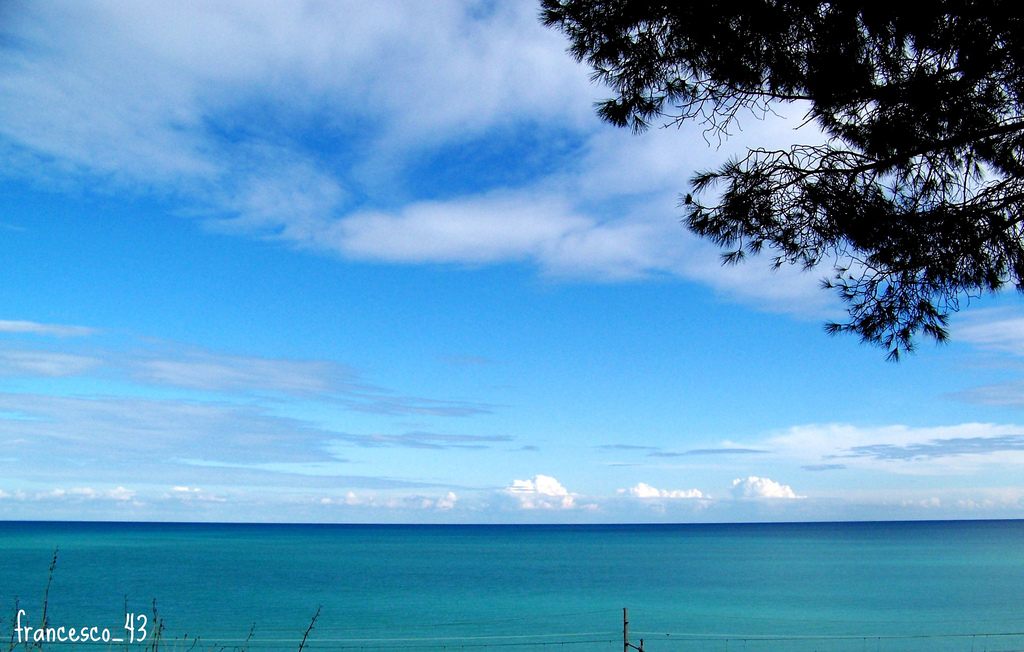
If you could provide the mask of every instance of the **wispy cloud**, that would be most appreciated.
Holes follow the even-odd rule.
[[[138,350],[127,355],[110,356],[108,363],[112,368],[126,372],[133,381],[149,385],[221,392],[264,392],[329,401],[354,411],[384,415],[423,415],[453,417],[464,417],[490,413],[496,407],[487,403],[408,396],[369,383],[353,369],[336,362],[320,360],[297,360],[234,355],[206,350],[198,347],[158,347],[154,350]]]
[[[1000,407],[1011,407],[1015,408],[1024,407],[1024,381],[1010,381],[1012,382],[1001,383],[973,388],[950,394],[949,398],[973,404]]]
[[[82,375],[100,369],[104,364],[102,359],[92,356],[42,349],[13,347],[0,344],[0,376],[17,377],[52,378],[70,377]]]
[[[714,455],[739,455],[762,454],[769,453],[770,451],[761,449],[734,447],[725,447],[721,448],[709,448],[693,449],[682,452],[673,452],[657,451],[649,454],[650,457],[666,457],[664,458],[695,456]]]
[[[387,489],[435,486],[416,479],[352,474],[352,460],[339,449],[346,445],[359,448],[392,447],[429,451],[487,449],[514,441],[511,436],[439,433],[422,430],[391,432],[395,424],[384,422],[370,434],[354,434],[325,427],[340,410],[391,417],[414,414],[426,418],[468,417],[489,412],[493,405],[409,396],[368,383],[353,369],[332,361],[245,356],[156,340],[122,336],[120,346],[91,343],[83,349],[61,343],[65,350],[32,342],[31,348],[16,338],[31,338],[34,333],[21,329],[0,345],[0,376],[15,382],[61,380],[61,385],[50,385],[51,394],[10,391],[0,395],[0,443],[15,467],[7,477],[27,483],[116,481],[150,486],[161,483],[177,486],[232,484],[236,486],[318,486],[324,482],[354,487]],[[118,393],[107,395],[80,392],[74,388],[93,387],[96,380]]]
[[[449,356],[441,356],[441,361],[449,364],[461,366],[489,366],[501,364],[499,361],[480,356],[470,355],[453,355]]]
[[[353,371],[339,364],[325,361],[276,359],[216,353],[196,347],[189,347],[182,351],[138,351],[110,362],[123,366],[134,381],[152,385],[214,391],[267,391],[298,395],[308,395],[338,392],[351,388],[363,389]]]
[[[192,456],[206,459],[238,462],[331,461],[335,459],[324,449],[333,434],[297,420],[272,415],[266,408],[242,405],[198,403],[185,401],[111,397],[80,398],[25,394],[0,394],[0,411],[24,415],[15,419],[3,418],[4,442],[20,460],[33,459],[31,469],[42,474],[47,467],[92,466],[98,472],[113,472],[145,477],[144,467],[168,463],[175,458]]]
[[[658,450],[657,447],[641,445],[625,444],[604,444],[594,446],[594,448],[602,450],[633,451],[647,451]]]
[[[1015,311],[1000,309],[988,309],[971,311],[962,316],[954,327],[954,337],[972,344],[981,349],[1012,354],[1019,357],[1024,357],[1024,316]]]
[[[446,400],[406,396],[384,391],[377,392],[355,392],[337,397],[335,401],[351,410],[373,414],[398,416],[407,415],[420,415],[454,417],[466,417],[491,413],[499,406],[481,402]]]
[[[0,343],[0,376],[27,378],[54,378],[89,377],[121,380],[142,386],[191,390],[237,395],[277,395],[328,402],[352,411],[383,415],[417,415],[447,417],[467,417],[490,413],[499,406],[480,402],[409,396],[370,383],[355,370],[337,362],[322,360],[300,360],[239,355],[154,340],[137,340],[136,345],[127,351],[93,346],[85,350],[70,350],[21,345],[16,343]]]
[[[505,436],[458,435],[421,432],[412,432],[395,435],[381,434],[355,435],[347,434],[334,436],[338,440],[364,447],[399,447],[438,450],[458,448],[465,449],[487,449],[496,444],[512,441],[511,437]]]
[[[846,454],[838,454],[833,457],[865,457],[883,460],[925,460],[943,457],[969,455],[984,455],[1012,451],[1024,451],[1024,433],[986,437],[934,439],[924,442],[917,442],[905,445],[881,444],[874,444],[850,447]]]
[[[811,465],[840,463],[851,468],[869,466],[895,472],[913,473],[932,472],[963,474],[972,473],[987,464],[1012,465],[1024,464],[1024,428],[1010,424],[990,424],[967,423],[952,426],[915,428],[900,425],[871,428],[862,428],[846,424],[806,425],[794,427],[767,442],[777,455],[803,461]]]
[[[71,325],[44,324],[28,321],[22,321],[0,320],[0,333],[28,334],[61,338],[67,338],[86,337],[100,333],[98,329],[81,326]]]
[[[322,122],[321,137],[350,136],[348,125],[356,122],[376,146],[359,165],[381,172],[371,159],[401,159],[400,151],[480,132],[497,123],[533,116],[573,120],[590,112],[574,100],[589,89],[585,71],[564,55],[560,36],[539,26],[532,2],[507,3],[485,14],[454,1],[437,3],[426,13],[414,2],[393,2],[381,5],[304,7],[284,5],[254,7],[238,1],[181,13],[153,5],[131,11],[115,6],[74,6],[65,10],[29,5],[6,15],[0,132],[21,149],[52,158],[64,169],[111,177],[118,183],[167,183],[236,209],[243,219],[264,220],[275,206],[285,209],[273,218],[286,221],[287,212],[306,205],[296,216],[306,220],[336,206],[336,194],[303,180],[316,177],[343,188],[330,170],[291,138],[268,137],[271,124],[292,132],[312,117]],[[283,176],[301,183],[274,187],[282,160],[288,168],[314,173]],[[256,107],[288,107],[272,117]],[[227,195],[218,201],[214,188],[227,187]],[[351,169],[342,173],[358,180],[360,173]]]
[[[1008,355],[1011,360],[1024,357],[1024,316],[1016,310],[998,308],[969,311],[960,316],[953,326],[953,338],[972,344],[976,349],[994,354]],[[1011,380],[1009,381],[981,386],[949,394],[949,398],[971,404],[1015,408],[1024,407],[1024,380]]]
[[[355,474],[356,465],[338,454],[337,443],[346,436],[302,420],[275,415],[267,408],[242,404],[193,402],[180,400],[109,397],[65,397],[9,393],[0,395],[0,446],[12,456],[5,480],[36,484],[117,482],[148,487],[232,486],[239,490],[255,487],[348,487],[383,490],[436,487],[438,483],[406,478]],[[484,446],[491,444],[488,437],[465,437],[422,434],[385,440],[377,436],[380,445],[433,449]]]
[[[213,229],[362,260],[391,264],[451,263],[471,266],[524,261],[549,278],[619,281],[668,276],[709,284],[726,296],[776,311],[821,315],[835,303],[817,288],[818,277],[786,268],[772,275],[764,263],[721,268],[716,248],[697,241],[677,224],[680,179],[726,154],[698,148],[679,155],[681,139],[700,135],[662,130],[638,138],[601,125],[590,109],[596,93],[586,68],[566,56],[563,36],[539,25],[534,1],[507,2],[481,13],[472,3],[449,0],[424,13],[414,1],[355,7],[270,5],[257,8],[237,1],[178,13],[159,6],[78,5],[59,10],[43,5],[20,5],[4,23],[0,67],[0,149],[7,173],[69,185],[99,183],[117,190],[155,192],[175,198],[182,213],[194,215]],[[519,178],[472,181],[442,196],[394,191],[407,186],[418,160],[504,135],[534,132],[541,128],[579,145]],[[792,137],[789,128],[756,123],[750,131],[762,144]],[[316,125],[315,144],[308,125]]]

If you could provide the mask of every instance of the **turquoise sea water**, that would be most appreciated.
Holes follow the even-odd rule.
[[[94,626],[124,637],[125,612],[146,615],[152,633],[152,599],[165,628],[165,649],[205,649],[239,648],[252,630],[247,649],[296,650],[313,615],[322,608],[304,649],[414,649],[622,651],[623,607],[629,607],[631,643],[644,639],[645,651],[763,652],[993,652],[1024,649],[1024,521],[892,523],[585,526],[405,526],[65,523],[0,523],[0,650],[8,649],[17,598],[27,623],[38,626],[53,549],[59,548],[46,607],[50,626]],[[111,643],[64,644],[43,649],[109,649]]]

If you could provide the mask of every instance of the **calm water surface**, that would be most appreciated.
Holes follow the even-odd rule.
[[[85,523],[0,523],[0,629],[9,640],[16,598],[30,623],[38,626],[53,549],[59,548],[46,610],[52,626],[96,625],[122,637],[126,611],[152,617],[154,598],[168,649],[189,649],[180,639],[201,637],[197,649],[234,649],[253,631],[246,649],[295,650],[314,613],[321,611],[305,649],[413,649],[622,651],[622,607],[629,607],[631,642],[644,638],[646,651],[739,652],[995,652],[1024,649],[1024,521],[893,523],[586,526],[401,526]],[[46,649],[104,649],[112,646],[49,644]]]

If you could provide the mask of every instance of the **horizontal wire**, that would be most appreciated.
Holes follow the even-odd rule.
[[[991,622],[1024,622],[1024,617],[995,619],[940,620],[838,620],[807,618],[764,617],[754,616],[739,616],[693,612],[684,612],[660,610],[638,609],[634,611],[643,614],[662,614],[685,618],[706,618],[732,620],[776,622],[808,622],[838,624],[934,624],[938,623],[949,624],[961,624]]]
[[[323,639],[308,639],[307,644],[312,648],[343,649],[414,649],[469,648],[574,645],[597,643],[614,643],[616,638],[559,641],[524,641],[489,643],[470,642],[466,643],[409,643],[366,645],[354,644],[350,641]],[[301,638],[291,639],[252,641],[236,641],[247,648],[256,647],[274,647],[284,644],[294,645],[300,643]],[[193,644],[186,641],[179,643],[175,639],[170,642],[176,646],[193,645],[204,650],[209,646],[216,648],[240,648],[237,644],[233,646],[226,644],[230,642],[205,643],[200,640]],[[161,643],[164,648],[167,644],[166,639],[162,639]]]
[[[399,628],[404,629],[421,629],[441,627],[490,624],[539,620],[554,618],[562,618],[611,613],[621,613],[621,609],[605,609],[591,611],[555,614],[548,614],[489,620],[457,621],[416,625],[390,625],[351,627],[339,628],[334,631],[355,631],[369,629]]]
[[[897,640],[920,639],[968,638],[1003,637],[1024,637],[1024,632],[982,633],[958,634],[909,634],[871,635],[867,634],[817,635],[774,635],[752,634],[703,634],[683,632],[676,633],[670,632],[636,631],[632,634],[650,636],[673,636],[690,640],[719,641],[726,640],[763,641],[827,640]]]
[[[354,638],[317,638],[316,641],[338,641],[356,643],[360,642],[423,641],[467,641],[490,640],[524,639],[593,636],[614,636],[621,633],[617,631],[602,631],[600,632],[562,633],[542,634],[498,635],[435,637]],[[273,642],[299,642],[301,638],[254,638],[249,639],[239,638],[217,639],[227,643],[236,643],[248,641]]]
[[[500,647],[530,645],[560,645],[605,642],[605,638],[589,641],[577,639],[590,636],[617,637],[620,631],[605,631],[595,632],[570,632],[539,634],[496,634],[473,636],[456,636],[349,638],[315,638],[317,645],[332,645],[338,649],[366,647],[377,649],[384,647],[402,648],[409,647],[439,648],[450,647]],[[737,641],[752,642],[889,640],[995,638],[1024,637],[1024,631],[926,634],[778,634],[674,632],[635,630],[631,634],[637,637],[675,638],[693,642]],[[528,616],[490,620],[458,621],[417,625],[385,625],[354,627],[327,628],[333,634],[349,631],[386,630],[411,630],[472,625],[487,625],[601,614],[618,613],[620,609],[605,609],[592,611]],[[835,621],[811,619],[751,618],[736,616],[715,616],[708,614],[684,614],[691,618],[700,617],[739,620],[860,624],[926,624],[934,621]],[[299,643],[301,637],[293,638],[230,638],[218,639],[206,637],[207,641],[218,640],[214,647],[227,647],[232,644],[257,647]],[[978,622],[1021,622],[1024,618],[956,621],[935,621],[949,624]],[[632,614],[669,614],[679,617],[679,612],[638,609]],[[298,628],[266,628],[263,632],[295,632]],[[178,638],[169,639],[165,631],[160,640],[178,642]],[[188,645],[190,640],[187,634],[181,638],[181,645]],[[201,641],[203,637],[194,637],[191,641]],[[553,638],[562,639],[557,641],[543,640]]]
[[[336,627],[331,626],[331,631],[339,632],[375,630],[411,630],[478,625],[486,625],[565,618],[590,615],[607,614],[621,614],[621,609],[605,609],[589,611],[566,613],[558,613],[486,620],[472,620],[443,622],[420,624],[399,624],[393,623],[381,625],[371,625]],[[257,627],[257,631],[294,631],[294,628],[279,626],[277,627]]]

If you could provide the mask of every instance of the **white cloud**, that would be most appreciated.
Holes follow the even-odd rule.
[[[449,510],[454,507],[458,499],[454,492],[449,491],[448,493],[436,500],[434,506],[439,510]]]
[[[960,314],[951,328],[952,339],[966,342],[981,350],[1020,358],[1024,357],[1024,316],[1019,311],[996,308],[970,311]],[[1024,407],[1024,382],[1016,379],[1004,382],[976,387],[951,394],[952,398],[974,404],[1005,407]]]
[[[40,335],[61,338],[85,337],[97,334],[101,331],[97,329],[82,326],[68,325],[44,324],[28,321],[22,321],[0,320],[0,333],[10,333]]]
[[[55,378],[75,376],[100,368],[104,363],[101,359],[91,356],[39,349],[11,348],[0,345],[0,375],[45,378]]]
[[[769,479],[755,476],[750,476],[745,479],[739,478],[735,479],[732,484],[733,495],[738,498],[751,499],[765,498],[770,499],[780,498],[787,499],[799,498],[789,486],[780,484]]]
[[[352,372],[344,366],[327,361],[278,359],[230,355],[193,348],[180,353],[150,353],[140,352],[121,362],[135,380],[149,384],[215,391],[250,390],[276,391],[294,394],[326,393],[338,390],[354,380]]]
[[[186,504],[193,504],[193,501],[219,503],[228,502],[226,497],[208,493],[198,487],[180,486],[174,486],[169,494],[165,494],[161,497],[165,499],[169,498],[181,501]]]
[[[1024,407],[1024,381],[1013,381],[1000,383],[972,388],[951,394],[950,397],[964,402],[982,405],[1006,407]]]
[[[1024,427],[1011,424],[964,423],[950,426],[920,428],[900,425],[866,428],[845,424],[814,424],[797,426],[768,440],[764,445],[779,455],[804,460],[811,463],[841,463],[848,467],[871,468],[900,473],[965,474],[976,472],[987,465],[1012,466],[1024,464]]]
[[[112,490],[107,491],[106,496],[116,500],[129,500],[133,498],[136,492],[120,486]]]
[[[476,265],[522,261],[534,263],[548,277],[605,281],[621,281],[668,275],[709,284],[727,297],[771,310],[818,316],[835,312],[836,299],[819,289],[822,272],[807,272],[790,266],[771,271],[765,256],[734,266],[722,266],[719,249],[690,235],[678,224],[674,190],[637,202],[639,208],[601,220],[577,205],[571,194],[535,190],[497,191],[440,201],[413,202],[393,212],[369,211],[335,218],[299,219],[294,213],[271,211],[257,221],[280,238],[300,247],[333,252],[348,258],[406,264],[447,263]],[[256,224],[256,219],[238,224]]]
[[[395,510],[426,511],[439,511],[444,512],[452,510],[458,501],[457,495],[451,491],[437,498],[416,494],[395,496],[391,495],[357,494],[350,490],[343,498],[334,498],[326,497],[320,498],[319,503],[323,505],[330,505],[334,504],[352,507]]]
[[[620,489],[618,493],[640,498],[703,498],[704,494],[699,489],[683,490],[670,490],[658,489],[645,483],[641,482],[636,485],[627,489]]]
[[[151,340],[140,341],[129,353],[92,347],[87,355],[53,348],[15,346],[0,341],[0,374],[49,378],[78,376],[101,371],[105,374],[123,375],[143,384],[215,391],[239,391],[260,390],[302,395],[321,393],[354,393],[371,394],[382,390],[360,383],[352,370],[338,363],[319,360],[297,360],[235,355]],[[5,331],[20,334],[50,333],[48,326],[41,330],[20,326],[31,322],[0,322],[19,325]],[[54,326],[62,332],[92,331],[80,326]],[[392,396],[387,400],[402,400]]]
[[[901,503],[903,507],[909,507],[929,509],[936,509],[942,507],[942,502],[940,498],[936,497],[931,497],[923,500],[905,500]]]
[[[490,448],[496,443],[512,441],[511,437],[503,435],[456,435],[421,432],[410,432],[399,434],[376,434],[362,435],[340,434],[335,437],[335,441],[351,443],[361,447],[400,447],[437,450],[450,449],[481,449]]]
[[[299,360],[238,355],[153,340],[143,340],[128,352],[92,347],[87,354],[35,347],[17,347],[0,341],[0,376],[40,378],[59,378],[81,376],[124,379],[143,385],[218,392],[229,394],[260,392],[287,394],[293,397],[326,399],[355,411],[378,414],[462,417],[492,412],[494,406],[488,404],[408,396],[368,383],[347,366],[329,360]]]
[[[324,128],[346,130],[353,124],[400,149],[411,143],[464,137],[499,122],[540,115],[560,119],[589,114],[587,72],[565,55],[562,36],[539,25],[533,2],[502,3],[483,13],[475,4],[453,1],[433,3],[427,12],[416,1],[317,5],[224,3],[181,10],[170,6],[73,5],[68,7],[24,6],[5,15],[4,33],[10,37],[0,70],[0,131],[19,146],[55,158],[65,166],[142,181],[170,180],[194,187],[203,178],[216,180],[245,159],[238,155],[261,129],[248,129],[247,116],[227,125],[248,138],[223,138],[205,129],[233,111],[253,110],[250,101],[270,107],[288,105],[287,115],[297,122],[312,115],[328,117]]]
[[[998,309],[972,311],[963,315],[953,327],[953,337],[970,343],[982,349],[1012,354],[1019,357],[1024,357],[1024,316],[1016,312]]]
[[[542,509],[546,510],[559,509],[572,509],[578,506],[575,501],[576,494],[571,494],[553,477],[542,475],[537,475],[530,479],[524,480],[515,480],[504,489],[507,494],[517,499],[521,508],[527,510]]]
[[[35,500],[54,500],[58,499],[77,500],[87,500],[104,499],[118,501],[130,501],[135,497],[136,491],[120,486],[114,489],[100,490],[87,487],[76,487],[68,489],[57,488],[47,492],[35,494]]]
[[[201,404],[185,401],[106,397],[74,398],[26,394],[0,394],[0,412],[15,414],[18,418],[2,418],[5,436],[22,442],[15,451],[21,460],[32,460],[30,467],[36,474],[94,473],[100,476],[114,468],[120,476],[152,481],[154,470],[164,465],[181,468],[174,460],[189,456],[215,461],[256,464],[265,463],[337,461],[325,448],[332,434],[301,421],[273,416],[266,409],[245,405]]]
[[[656,130],[639,138],[598,123],[590,104],[606,92],[588,82],[589,71],[566,54],[564,36],[540,25],[533,1],[497,3],[482,11],[478,3],[451,0],[433,3],[426,13],[415,0],[335,5],[252,4],[233,1],[183,11],[164,5],[20,5],[1,29],[7,37],[0,63],[0,140],[6,140],[7,169],[38,178],[101,180],[117,189],[139,188],[181,198],[184,212],[200,216],[212,227],[363,260],[408,264],[532,262],[544,275],[606,281],[671,275],[711,285],[729,297],[767,309],[820,316],[836,303],[818,288],[818,275],[786,269],[771,275],[764,260],[722,269],[715,248],[700,243],[678,224],[677,195],[692,170],[722,161],[740,142],[721,152],[704,145],[698,124],[682,130]],[[519,130],[532,133],[542,127],[580,141],[577,156],[529,181],[470,183],[460,196],[426,199],[405,193],[407,168],[421,156]],[[792,139],[791,122],[749,120],[745,141],[774,144]],[[309,124],[317,125],[316,146],[309,144]]]
[[[360,214],[338,221],[332,228],[315,238],[318,244],[332,247],[353,257],[399,262],[456,262],[469,263],[500,262],[538,256],[543,250],[569,233],[592,226],[588,220],[574,215],[558,200],[553,198],[514,196],[483,196],[444,202],[424,202],[407,206],[398,216],[376,213]]]

